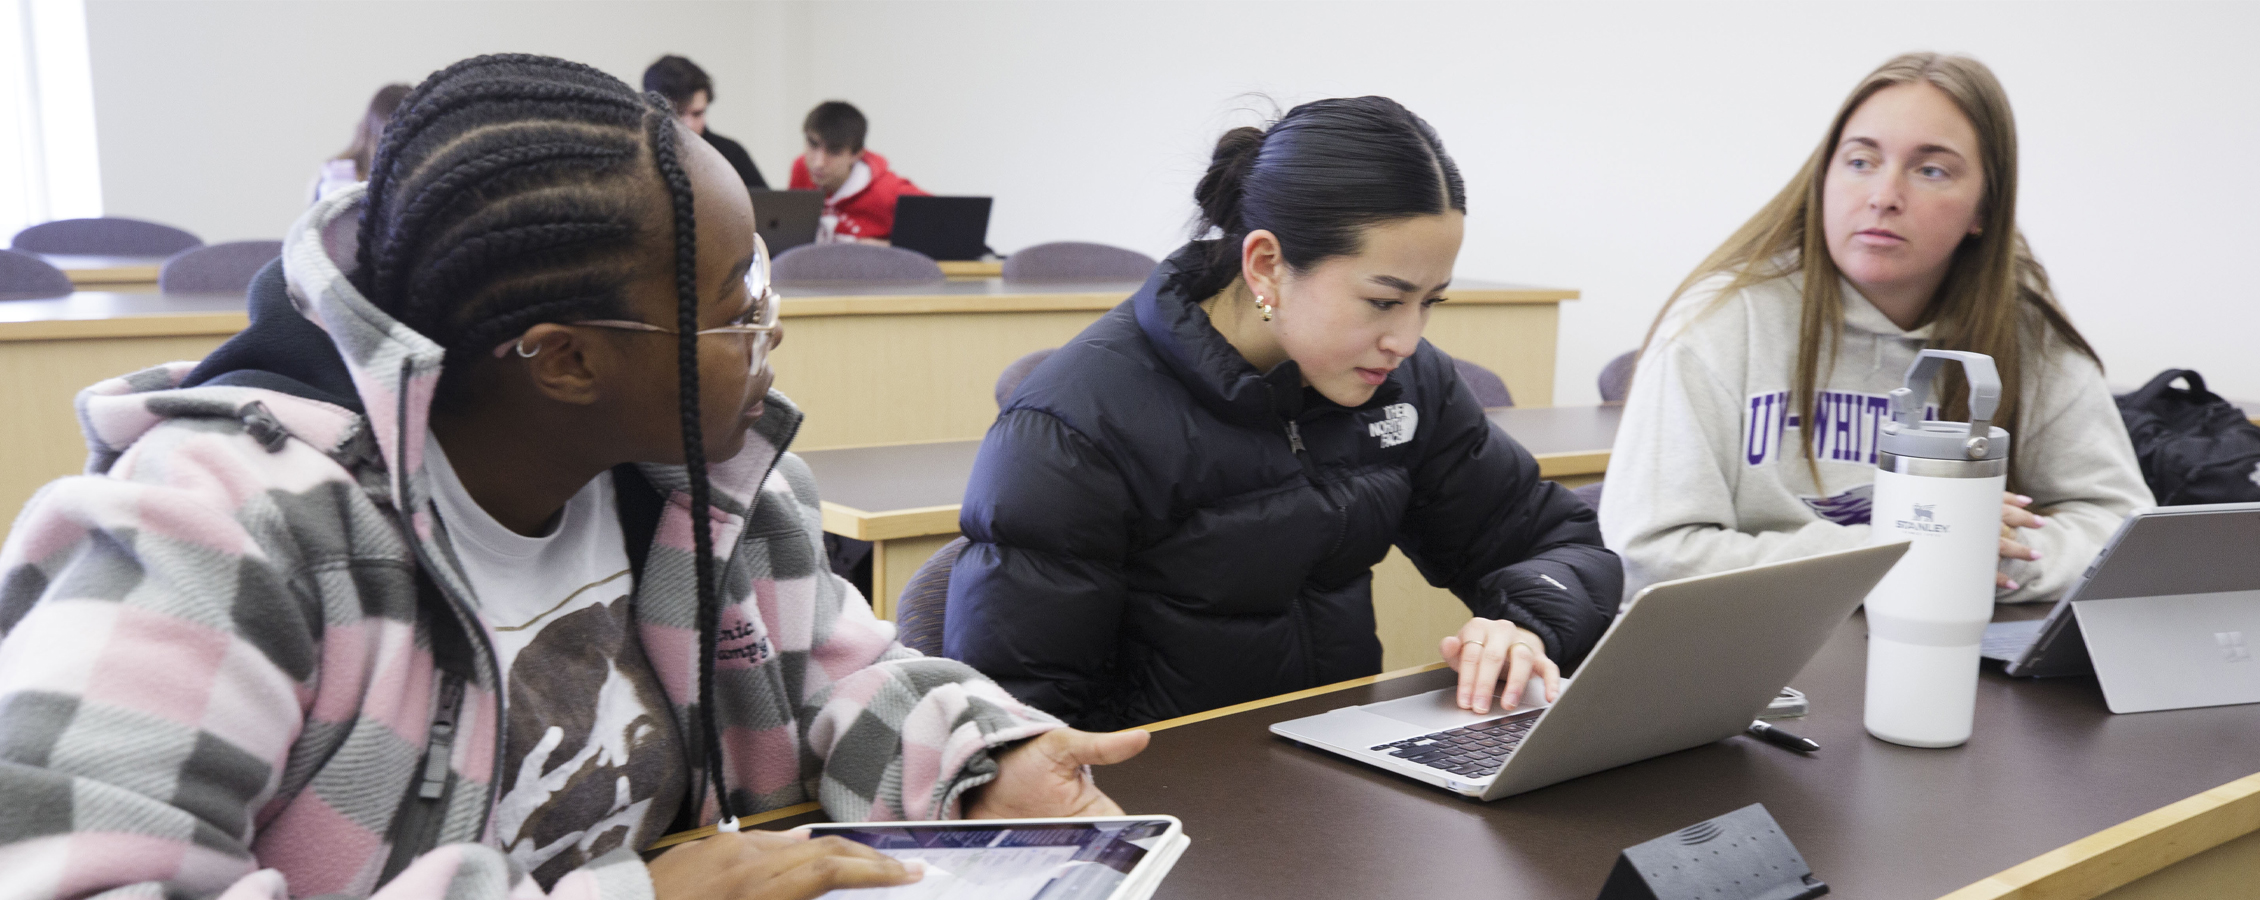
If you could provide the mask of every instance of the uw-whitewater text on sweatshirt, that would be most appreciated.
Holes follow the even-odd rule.
[[[1889,415],[1888,396],[1931,337],[1931,326],[1899,329],[1849,283],[1842,285],[1844,330],[1833,367],[1824,355],[1810,466],[1801,450],[1808,427],[1791,401],[1802,312],[1802,274],[1790,274],[1717,298],[1730,277],[1717,275],[1693,287],[1666,318],[1639,362],[1614,447],[1599,513],[1605,539],[1625,560],[1627,598],[1651,583],[1857,547],[1867,543],[1877,435]],[[2001,568],[2019,587],[1996,596],[2001,603],[2054,600],[2089,563],[2125,516],[2154,502],[2142,478],[2125,429],[2098,365],[2049,329],[2031,328],[2044,336],[2025,354],[2020,423],[1996,423],[2012,429],[2012,461],[2019,488],[2047,520],[2042,528],[2021,530],[2019,540],[2041,553],[2038,561],[2002,560]]]

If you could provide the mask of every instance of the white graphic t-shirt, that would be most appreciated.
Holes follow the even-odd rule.
[[[633,579],[609,473],[599,476],[568,501],[552,532],[542,537],[521,536],[498,523],[467,494],[435,438],[425,451],[436,507],[475,596],[477,610],[505,675],[504,761],[494,825],[501,847],[546,889],[565,874],[618,847],[641,848],[661,835],[678,810],[686,785],[683,754],[670,706],[644,654],[631,610]]]

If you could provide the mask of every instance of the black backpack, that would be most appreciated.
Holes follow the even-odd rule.
[[[2116,398],[2144,476],[2160,506],[2260,501],[2260,429],[2235,405],[2208,391],[2201,376],[2196,371],[2171,369],[2160,373],[2142,388]],[[2170,387],[2176,379],[2187,382],[2187,390]]]

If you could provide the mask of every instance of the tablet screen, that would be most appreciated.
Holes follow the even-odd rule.
[[[1168,830],[1167,821],[1133,820],[1005,825],[974,822],[912,825],[816,826],[817,835],[834,835],[862,843],[900,860],[923,860],[929,868],[921,882],[900,887],[833,892],[830,896],[867,900],[1106,900]]]

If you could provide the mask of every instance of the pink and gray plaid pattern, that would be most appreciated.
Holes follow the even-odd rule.
[[[110,380],[81,393],[80,410],[91,451],[88,473],[49,484],[25,508],[0,559],[0,899],[132,894],[241,899],[321,896],[498,900],[544,894],[488,844],[499,714],[493,660],[481,653],[450,765],[455,782],[437,848],[377,892],[392,824],[409,794],[439,684],[415,590],[420,569],[462,610],[471,596],[431,510],[419,450],[443,351],[367,304],[338,270],[351,248],[324,247],[323,228],[355,213],[358,189],[325,200],[294,228],[283,257],[293,293],[341,351],[370,417],[328,403],[248,387],[178,387],[189,366],[179,363]],[[965,666],[911,652],[824,563],[816,489],[805,463],[783,451],[801,414],[774,393],[741,455],[713,468],[717,546],[727,591],[714,668],[724,767],[739,811],[771,809],[817,798],[839,819],[953,816],[962,792],[994,776],[990,747],[1059,727]],[[686,477],[679,468],[643,467],[667,500],[635,599],[644,647],[672,702],[685,744],[705,745]],[[650,884],[636,855],[622,850],[556,882],[548,897],[649,898]],[[269,450],[246,411],[255,400],[290,437]],[[718,809],[712,786],[696,775],[705,821]]]

